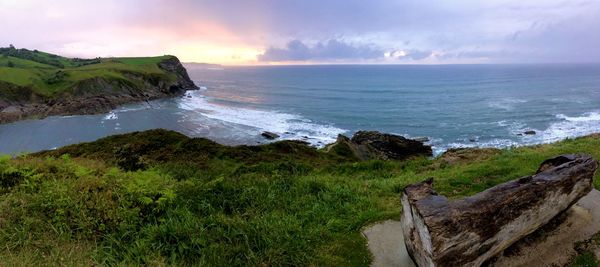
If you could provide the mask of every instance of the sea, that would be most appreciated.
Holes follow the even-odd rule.
[[[411,138],[427,138],[436,155],[450,148],[465,147],[496,147],[501,148],[546,143],[600,132],[600,64],[521,64],[517,65],[322,65],[300,66],[229,66],[195,65],[188,66],[188,73],[200,89],[178,97],[122,106],[106,114],[75,116],[56,116],[38,120],[28,120],[0,125],[0,153],[12,155],[50,149],[76,143],[92,141],[105,136],[157,128],[174,130],[192,137],[204,137],[229,145],[253,145],[271,142],[260,135],[265,130],[281,135],[280,140],[303,140],[318,148],[333,142],[340,133],[349,136],[360,130],[373,130],[400,135]],[[536,131],[533,135],[523,133],[527,131]]]

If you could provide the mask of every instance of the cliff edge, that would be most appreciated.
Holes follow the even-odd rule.
[[[0,123],[7,123],[25,119],[33,119],[56,115],[77,115],[94,114],[107,112],[122,104],[180,95],[189,90],[198,89],[176,56],[169,56],[138,58],[118,58],[72,59],[37,51],[9,48],[0,48]]]

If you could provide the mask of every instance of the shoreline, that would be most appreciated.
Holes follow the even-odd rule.
[[[102,139],[118,136],[128,135],[158,130],[164,130],[174,132],[185,136],[190,139],[204,139],[222,146],[231,148],[240,147],[261,147],[280,142],[291,142],[303,144],[319,151],[327,151],[332,146],[338,144],[338,141],[317,146],[309,143],[301,139],[280,139],[270,140],[265,138],[261,143],[251,143],[251,142],[239,144],[223,142],[202,136],[191,136],[179,131],[161,128],[153,128],[151,129],[111,134],[92,140],[68,144],[61,146],[55,146],[51,148],[25,152],[25,154],[35,154],[48,151],[58,150],[68,146],[79,145],[87,143],[92,143]],[[484,146],[452,147],[442,150],[436,149],[427,142],[423,142],[424,145],[431,146],[432,150],[432,155],[426,158],[433,160],[448,156],[453,157],[464,158],[465,154],[476,153],[480,152],[487,154],[508,150],[526,148],[535,148],[540,146],[557,144],[569,140],[573,140],[600,136],[600,131],[594,133],[578,136],[569,137],[562,139],[542,143],[524,144],[500,147]],[[83,116],[88,115],[99,115],[97,114],[85,114],[83,115],[50,116],[53,117]],[[0,151],[0,155],[4,154],[14,155],[10,153],[4,153]],[[111,114],[109,113],[99,113],[102,114]],[[415,139],[408,138],[410,141]]]
[[[108,114],[123,105],[130,104],[142,103],[155,100],[172,97],[177,97],[183,95],[187,90],[174,94],[138,95],[117,95],[99,96],[76,98],[59,101],[52,101],[49,103],[28,103],[8,106],[0,111],[0,125],[5,124],[9,124],[15,122],[29,120],[42,120],[46,118],[55,116],[62,117],[67,116]]]
[[[171,98],[176,101],[198,101],[203,98],[196,89],[178,91],[168,95],[164,94],[152,96],[130,95],[99,97],[92,97],[77,99],[70,99],[71,103],[76,103],[81,106],[85,106],[87,109],[74,112],[65,112],[60,114],[44,113],[40,115],[25,116],[9,122],[0,123],[1,126],[17,122],[21,122],[41,120],[53,117],[62,118],[91,115],[104,115],[119,114],[123,112],[129,112],[129,110],[120,110],[127,105],[143,105],[147,103],[151,105],[149,101],[154,101]],[[228,128],[219,129],[220,133],[229,132],[232,137],[215,138],[215,134],[195,134],[193,128],[184,127],[178,129],[157,125],[160,127],[143,127],[139,129],[121,131],[116,128],[114,132],[104,133],[82,140],[71,142],[54,144],[42,148],[30,150],[26,153],[33,153],[41,151],[84,142],[90,142],[102,138],[115,135],[161,128],[177,131],[191,138],[205,138],[227,146],[248,145],[253,146],[267,144],[275,141],[288,140],[308,142],[316,148],[324,148],[335,142],[316,142],[314,137],[299,138],[300,132],[274,132],[282,136],[274,140],[268,140],[260,137],[260,131],[269,131],[270,128],[255,126],[257,130],[256,135],[250,135],[246,132],[237,132],[235,128],[227,129]],[[593,135],[599,132],[599,130],[558,138],[553,138],[531,141],[544,134],[542,129],[535,135],[521,135],[519,140],[502,139],[510,142],[505,143],[485,141],[477,141],[469,143],[453,142],[441,142],[442,139],[431,136],[421,136],[406,134],[397,134],[409,139],[428,140],[422,142],[432,147],[434,158],[439,156],[450,150],[471,149],[506,149],[555,143],[565,140]],[[1,153],[12,154],[21,153],[11,149]],[[205,100],[194,104],[199,105],[212,105]],[[102,119],[101,123],[108,121],[114,119]],[[349,134],[354,132],[345,130],[344,134]],[[335,140],[335,136],[331,135],[329,140]],[[213,129],[207,126],[208,131],[212,133]],[[219,118],[208,118],[220,122]],[[193,108],[184,110],[194,112]],[[203,117],[203,112],[197,114]],[[272,111],[258,111],[265,113]],[[287,114],[274,112],[276,114]],[[181,106],[181,103],[175,103]],[[239,137],[245,135],[247,137]]]
[[[185,68],[177,58],[172,55],[157,62],[155,67],[161,74],[137,72],[129,70],[123,70],[119,73],[122,77],[118,78],[96,74],[92,77],[83,79],[69,85],[59,94],[47,96],[34,92],[31,85],[17,85],[9,83],[1,82],[0,86],[6,92],[0,91],[0,125],[28,119],[42,119],[51,116],[88,115],[107,113],[121,105],[141,102],[182,95],[189,90],[195,90],[199,89],[190,78]],[[79,70],[76,68],[60,68],[55,75],[61,74],[62,79],[69,76],[66,72]],[[19,92],[20,97],[6,96],[13,91]],[[105,70],[111,67],[104,67]]]
[[[209,140],[224,146],[234,147],[239,146],[261,146],[280,141],[290,141],[305,142],[309,146],[314,147],[320,150],[336,143],[335,141],[330,143],[311,143],[305,138],[278,138],[271,140],[265,138],[261,138],[259,133],[257,136],[248,136],[247,141],[243,142],[236,142],[233,138],[229,141],[223,141],[227,139],[216,139],[209,136],[197,135],[189,134],[183,131],[158,127],[141,130],[135,130],[123,132],[117,132],[80,142],[69,143],[62,145],[36,150],[27,151],[24,153],[35,153],[50,150],[54,150],[66,146],[96,141],[96,140],[112,136],[120,135],[159,129],[164,129],[177,132],[191,138],[201,138]],[[419,140],[425,138],[429,140],[422,143],[432,147],[432,159],[440,157],[449,151],[478,150],[498,149],[499,150],[512,149],[524,147],[533,147],[541,145],[553,144],[567,140],[600,135],[600,130],[591,133],[580,135],[570,136],[563,138],[531,143],[515,143],[511,145],[504,145],[498,146],[488,145],[476,142],[462,146],[444,146],[436,145],[431,141],[439,140],[434,137],[425,136],[421,137],[413,137],[409,135],[398,135],[410,139]],[[192,90],[186,90],[176,95],[168,95],[145,100],[131,100],[131,101],[115,98],[115,103],[123,102],[114,107],[106,105],[92,112],[77,112],[62,114],[47,114],[42,117],[31,116],[8,122],[0,123],[0,126],[9,125],[13,123],[42,120],[54,117],[59,119],[72,117],[94,115],[103,115],[108,116],[114,113],[119,114],[119,108],[129,104],[143,104],[149,101],[171,98],[183,97],[187,91],[194,91]],[[0,151],[0,154],[18,154],[22,152],[4,152]],[[88,98],[90,102],[96,98]]]

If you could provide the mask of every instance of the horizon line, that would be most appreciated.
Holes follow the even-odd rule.
[[[198,64],[231,67],[267,67],[290,66],[434,66],[457,65],[587,65],[600,64],[600,62],[524,62],[502,63],[297,63],[271,64],[267,63],[263,64],[228,64],[218,63],[196,62],[182,61],[183,64]]]

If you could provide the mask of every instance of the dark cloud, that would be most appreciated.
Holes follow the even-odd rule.
[[[293,40],[288,42],[285,48],[269,47],[263,54],[259,55],[258,60],[270,62],[285,61],[325,61],[348,60],[358,60],[383,58],[384,51],[371,45],[355,45],[337,40],[330,40],[326,42],[318,42],[314,45],[310,46],[299,40]]]

